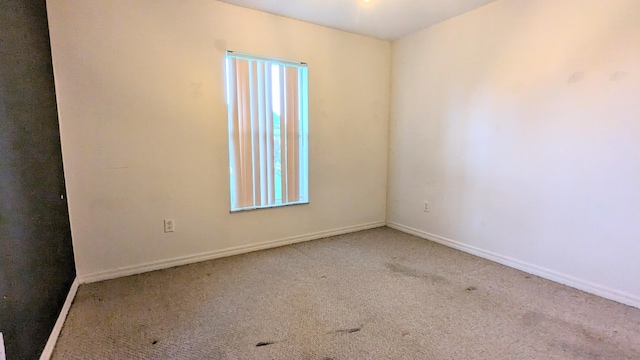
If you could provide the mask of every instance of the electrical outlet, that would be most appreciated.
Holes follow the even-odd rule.
[[[428,201],[424,201],[424,209],[423,207],[424,212],[429,212],[430,208],[430,202]]]
[[[4,344],[3,335],[0,331],[0,360],[6,360],[6,356]]]
[[[174,219],[165,219],[164,222],[164,231],[165,233],[174,232],[175,230],[175,228]]]

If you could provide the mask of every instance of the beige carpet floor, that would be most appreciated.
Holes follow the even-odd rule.
[[[81,286],[60,337],[52,359],[400,359],[640,359],[640,310],[610,301],[387,228],[371,230]]]

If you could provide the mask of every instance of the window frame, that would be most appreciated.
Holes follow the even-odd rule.
[[[277,208],[287,206],[309,204],[309,120],[308,103],[309,91],[308,68],[307,63],[228,50],[225,55],[224,73],[225,93],[227,108],[228,147],[229,173],[229,193],[230,213],[240,212],[271,208]],[[299,193],[300,200],[286,202],[281,200],[277,203],[262,205],[256,205],[254,200],[253,206],[234,207],[234,188],[232,155],[232,122],[230,92],[230,80],[231,72],[228,60],[233,58],[243,60],[264,62],[271,65],[277,65],[285,67],[295,67],[298,71],[298,147],[299,167],[298,171]],[[254,178],[253,183],[254,190],[256,185]],[[286,191],[283,185],[282,192]]]

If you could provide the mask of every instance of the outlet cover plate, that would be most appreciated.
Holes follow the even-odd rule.
[[[165,219],[164,222],[164,232],[167,233],[174,232],[175,230],[175,224],[174,219]]]

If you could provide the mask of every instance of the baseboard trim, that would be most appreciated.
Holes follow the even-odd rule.
[[[74,300],[80,283],[79,282],[77,276],[73,282],[71,286],[68,294],[61,311],[43,351],[40,356],[40,360],[49,360],[52,355],[59,336],[72,304]]]
[[[253,244],[235,247],[170,259],[151,262],[133,266],[123,267],[116,269],[81,275],[79,275],[79,281],[81,284],[90,283],[113,279],[158,270],[179,266],[225,257],[282,246],[344,234],[375,228],[385,226],[385,222],[374,222],[312,233],[296,236]]]
[[[636,308],[640,308],[640,297],[613,289],[605,287],[595,283],[581,279],[522,261],[453,240],[394,222],[387,222],[387,226],[394,229],[432,241],[494,262],[526,272],[561,284]]]

